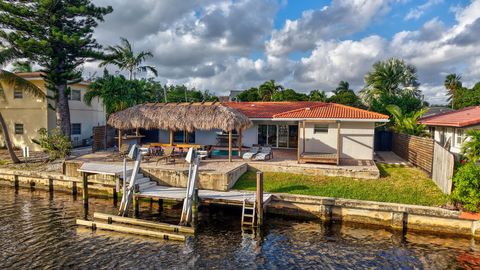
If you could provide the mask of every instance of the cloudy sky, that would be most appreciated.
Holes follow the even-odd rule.
[[[164,83],[180,83],[200,89],[208,89],[219,95],[225,94],[232,89],[243,89],[258,85],[265,80],[274,79],[285,86],[304,92],[314,89],[331,90],[342,80],[348,81],[356,91],[362,88],[364,75],[376,61],[396,56],[417,67],[422,89],[428,101],[437,104],[445,102],[444,78],[446,74],[455,72],[462,75],[464,83],[469,87],[480,79],[480,0],[331,0],[196,0],[93,0],[98,5],[111,5],[114,10],[96,30],[95,36],[101,45],[113,45],[119,42],[119,37],[126,37],[133,43],[136,50],[149,50],[156,56],[148,63],[156,66],[159,71],[158,79]],[[96,68],[95,63],[90,63],[85,68],[85,73],[92,74]]]

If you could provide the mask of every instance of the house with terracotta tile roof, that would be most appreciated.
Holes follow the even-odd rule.
[[[419,122],[428,126],[429,132],[434,139],[440,144],[448,149],[453,153],[458,154],[461,152],[461,146],[466,139],[466,130],[471,129],[480,129],[480,106],[472,106],[459,110],[438,114],[433,116],[429,116],[419,119]]]
[[[345,158],[363,160],[373,160],[374,132],[376,123],[384,123],[389,121],[389,116],[348,106],[332,103],[301,101],[293,102],[223,102],[222,105],[235,109],[249,118],[253,124],[250,128],[240,131],[234,131],[234,141],[241,141],[242,146],[250,147],[255,145],[270,146],[274,148],[297,149],[299,162],[315,162],[310,157],[328,156],[332,157],[328,163],[338,163],[340,158]],[[174,143],[192,143],[206,145],[225,146],[228,141],[228,133],[219,130],[209,131],[199,130],[188,134],[182,131],[175,132]],[[160,131],[159,140],[166,143],[169,141],[169,131]]]

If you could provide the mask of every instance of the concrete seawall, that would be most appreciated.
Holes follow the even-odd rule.
[[[312,196],[284,194],[274,194],[272,201],[267,206],[267,212],[284,216],[314,218],[324,221],[337,221],[367,224],[391,228],[402,231],[417,231],[438,234],[448,234],[480,238],[480,221],[464,219],[460,218],[460,212],[434,207],[390,203]],[[56,173],[46,173],[0,169],[0,184],[19,187],[36,188],[54,191],[61,191],[73,193],[80,193],[81,187],[81,179],[77,177],[70,177]],[[89,191],[92,195],[113,196],[115,184],[113,180],[89,179]]]
[[[480,221],[475,220],[461,219],[459,211],[453,211],[436,207],[432,207],[367,201],[311,196],[283,194],[274,194],[273,199],[267,207],[267,212],[283,215],[299,217],[318,218],[324,221],[332,220],[376,225],[405,231],[409,230],[426,232],[438,234],[440,233],[445,234],[459,235],[470,237],[480,238]]]

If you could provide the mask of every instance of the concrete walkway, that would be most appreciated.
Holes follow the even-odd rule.
[[[411,164],[394,153],[390,151],[377,151],[379,152],[375,152],[375,161],[378,163],[401,165],[410,166]]]

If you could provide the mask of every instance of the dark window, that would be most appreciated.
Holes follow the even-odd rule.
[[[73,123],[71,127],[71,134],[74,135],[81,135],[81,124],[79,123]]]
[[[16,135],[20,135],[24,134],[24,125],[22,124],[15,123],[15,133]]]
[[[23,97],[23,90],[21,89],[14,89],[14,99],[22,99]]]
[[[81,101],[81,91],[79,90],[71,90],[69,97],[70,100],[75,101]]]
[[[328,133],[328,128],[329,128],[328,124],[315,124],[314,127],[314,134],[321,133]]]
[[[174,143],[193,143],[191,144],[195,143],[195,132],[190,132],[188,136],[189,141],[187,142],[186,141],[186,132],[184,131],[175,131],[174,134]]]

